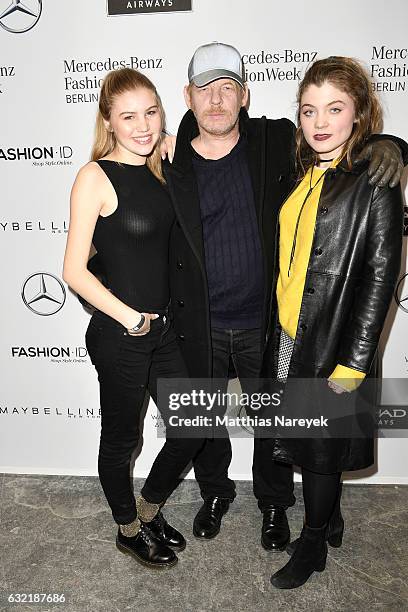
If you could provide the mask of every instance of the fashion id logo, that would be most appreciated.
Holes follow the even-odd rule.
[[[0,148],[0,162],[13,161],[31,161],[32,165],[37,167],[54,166],[61,166],[72,165],[71,159],[73,155],[73,149],[67,145],[47,146],[41,145],[40,146],[28,147],[24,146],[20,147],[14,147]]]
[[[60,364],[65,364],[69,363],[78,364],[88,363],[87,357],[88,353],[86,347],[80,346],[12,346],[10,349],[10,356],[14,359],[46,359],[53,363]]]
[[[177,12],[192,11],[192,0],[111,0],[107,0],[108,16],[127,15],[134,14],[172,12]]]

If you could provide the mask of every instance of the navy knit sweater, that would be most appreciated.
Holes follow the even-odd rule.
[[[264,295],[263,260],[254,202],[254,198],[247,158],[246,139],[243,136],[229,154],[219,160],[206,160],[193,150],[193,165],[197,180],[203,229],[206,268],[208,283],[212,327],[226,329],[253,329],[261,326],[262,311]]]

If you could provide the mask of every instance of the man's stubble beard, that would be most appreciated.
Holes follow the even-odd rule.
[[[207,122],[205,117],[199,121],[197,120],[199,128],[203,131],[212,136],[226,136],[234,130],[238,122],[239,118],[239,113],[235,119],[230,121],[227,125],[219,126],[215,125],[210,122]]]

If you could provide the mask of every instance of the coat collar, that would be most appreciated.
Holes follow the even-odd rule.
[[[183,175],[192,171],[191,141],[199,135],[199,128],[195,117],[192,111],[188,110],[182,119],[177,134],[177,138],[174,159],[172,165],[173,170]],[[250,125],[248,112],[242,107],[239,114],[239,131],[241,136],[246,135]]]
[[[363,160],[358,162],[352,161],[352,165],[350,169],[348,162],[345,156],[340,161],[335,168],[329,170],[330,173],[335,174],[338,170],[346,174],[360,175],[368,168],[369,162],[368,160]]]
[[[255,121],[250,119],[247,110],[242,107],[239,114],[239,130],[240,136],[246,138],[247,144],[247,158],[252,184],[256,211],[259,222],[261,218],[264,193],[265,173],[265,141],[266,117]],[[175,155],[170,173],[173,177],[180,179],[179,184],[183,190],[197,192],[197,188],[192,165],[191,141],[200,133],[194,113],[190,109],[184,116],[180,124],[177,136]],[[194,217],[196,223],[198,220],[198,209]]]

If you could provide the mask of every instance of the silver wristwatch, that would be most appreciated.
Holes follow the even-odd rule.
[[[146,318],[144,314],[141,313],[141,318],[138,324],[133,327],[128,329],[128,331],[135,332],[139,331],[143,326],[145,322]]]

